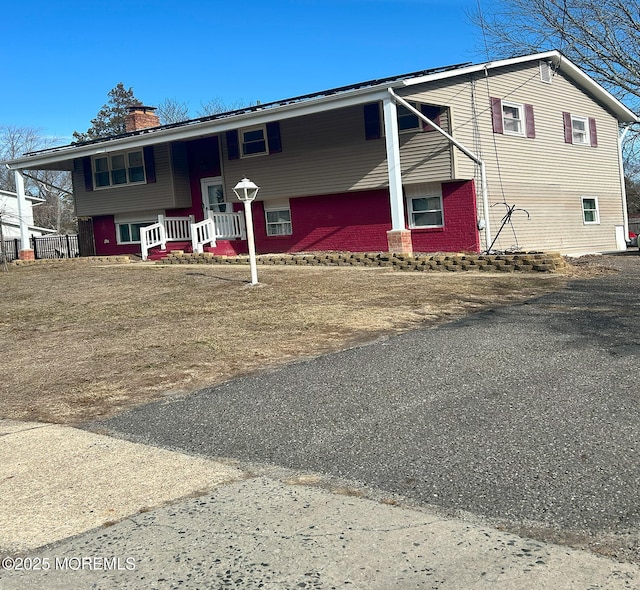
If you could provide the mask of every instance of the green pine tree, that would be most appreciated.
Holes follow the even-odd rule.
[[[94,140],[120,134],[125,132],[125,119],[128,112],[128,107],[134,105],[143,105],[140,101],[134,97],[133,88],[125,89],[124,85],[120,82],[108,93],[109,99],[107,103],[102,107],[95,118],[91,120],[91,126],[86,133],[73,132],[73,137],[76,142],[81,142]]]

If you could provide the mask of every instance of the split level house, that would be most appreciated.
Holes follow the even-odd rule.
[[[556,50],[544,53],[474,65],[462,64],[376,80],[169,125],[160,125],[152,107],[131,107],[126,134],[27,154],[7,164],[15,170],[18,188],[23,171],[42,169],[68,170],[72,173],[76,214],[99,255],[141,253],[146,257],[171,249],[202,250],[231,255],[248,251],[243,209],[232,188],[245,177],[260,187],[252,209],[256,248],[259,253],[324,251],[477,252],[488,250],[552,250],[570,254],[624,249],[628,231],[620,139],[623,129],[639,120],[633,112]]]

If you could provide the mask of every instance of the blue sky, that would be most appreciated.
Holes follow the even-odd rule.
[[[0,125],[37,128],[42,134],[70,141],[72,131],[85,131],[118,82],[133,88],[136,98],[153,107],[166,98],[188,103],[194,117],[200,105],[218,97],[225,104],[272,101],[372,79],[456,63],[485,60],[478,52],[480,33],[468,20],[467,13],[477,8],[479,0],[271,0],[255,1],[155,0],[65,1],[37,0],[23,3],[12,2],[3,8],[0,26],[0,47],[4,87],[0,92]]]

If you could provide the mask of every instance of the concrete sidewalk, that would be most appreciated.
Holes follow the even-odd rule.
[[[397,589],[414,588],[463,589],[479,588],[626,589],[640,588],[640,566],[619,563],[590,553],[523,538],[459,518],[446,518],[434,511],[413,509],[362,498],[356,488],[324,489],[319,475],[289,472],[286,477],[273,472],[252,473],[233,464],[213,461],[61,426],[0,420],[0,552],[6,569],[0,569],[0,589],[151,588],[328,588]]]

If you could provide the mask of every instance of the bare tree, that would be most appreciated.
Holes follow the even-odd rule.
[[[25,171],[25,189],[27,193],[45,199],[44,203],[37,204],[34,208],[34,223],[39,226],[55,230],[59,233],[65,233],[75,231],[75,221],[71,191],[71,180],[70,173],[66,171],[51,170]],[[61,142],[57,139],[44,137],[39,129],[6,125],[0,127],[0,161],[15,159],[26,153],[55,146]],[[4,167],[0,167],[0,189],[15,192],[15,181],[14,172]]]
[[[631,106],[640,103],[640,2],[635,0],[499,0],[491,3],[489,9],[472,15],[472,20],[482,28],[488,57],[509,57],[553,49],[560,50],[619,99],[628,101]]]
[[[497,0],[490,3],[488,9],[471,14],[472,21],[482,29],[485,51],[488,59],[512,57],[554,49],[558,49],[610,92],[637,113],[640,108],[640,0]],[[640,178],[640,130],[635,125],[626,136],[624,147],[628,178]],[[631,183],[630,187],[637,187],[637,181]]]
[[[163,125],[182,122],[190,118],[188,103],[181,102],[174,98],[165,98],[157,107],[156,113],[159,117],[161,122]]]
[[[238,100],[231,103],[226,103],[219,97],[215,97],[206,102],[202,102],[199,109],[198,114],[199,117],[204,117],[239,109],[248,106],[243,100]]]

